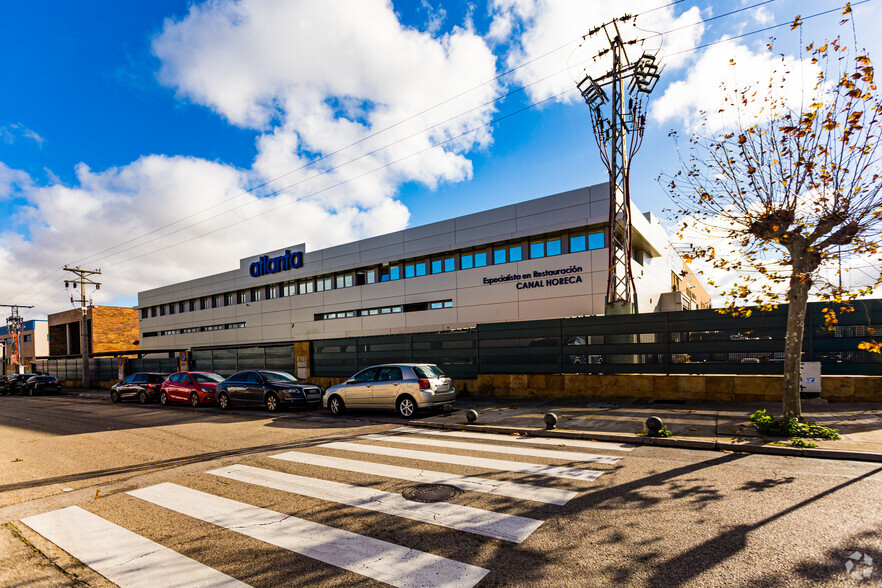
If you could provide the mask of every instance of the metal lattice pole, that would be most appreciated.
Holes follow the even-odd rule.
[[[577,85],[590,110],[594,135],[603,161],[609,172],[609,221],[608,230],[609,268],[606,298],[606,314],[631,314],[637,312],[637,294],[631,266],[632,246],[629,176],[631,160],[641,146],[645,124],[645,100],[658,82],[660,71],[653,54],[645,53],[636,61],[630,60],[626,47],[636,41],[623,42],[617,22],[626,22],[634,17],[626,16],[593,29],[585,38],[598,34],[602,31],[610,45],[595,56],[595,61],[610,52],[613,66],[602,77],[594,78],[586,74]],[[605,85],[611,89],[609,99],[604,89]],[[609,102],[608,112],[604,112],[604,106]]]

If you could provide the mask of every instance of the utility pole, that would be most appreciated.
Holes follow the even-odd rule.
[[[642,145],[645,122],[645,100],[658,82],[660,71],[655,55],[645,52],[635,61],[629,57],[626,45],[635,45],[642,42],[637,40],[623,41],[617,24],[633,20],[633,15],[625,15],[593,29],[583,39],[604,33],[609,46],[594,56],[594,62],[611,53],[612,68],[596,79],[587,74],[576,85],[589,107],[594,135],[603,161],[609,172],[609,267],[605,314],[633,314],[637,312],[637,294],[631,267],[632,249],[629,177],[631,160]],[[609,101],[609,112],[605,113],[603,107]],[[603,89],[609,86],[610,96]]]
[[[14,345],[14,355],[15,361],[13,362],[17,367],[21,365],[21,343],[20,339],[24,321],[19,313],[19,308],[33,308],[33,306],[17,305],[0,304],[0,307],[7,307],[12,309],[11,314],[7,319],[7,331],[12,337]],[[5,371],[5,362],[4,369]]]
[[[94,285],[96,290],[100,289],[100,283],[93,280],[90,276],[101,274],[100,269],[96,270],[84,270],[78,267],[74,268],[65,266],[63,271],[69,271],[77,275],[80,291],[81,324],[80,328],[82,364],[83,388],[89,388],[91,384],[89,361],[90,357],[88,325],[88,309],[86,293],[86,285]],[[77,286],[77,281],[71,281],[70,283],[75,289]],[[65,280],[65,287],[68,287],[69,282]]]

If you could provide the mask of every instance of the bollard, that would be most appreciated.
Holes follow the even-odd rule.
[[[478,412],[473,409],[471,409],[466,412],[466,418],[469,424],[473,424],[477,421],[478,417]]]
[[[550,412],[545,414],[544,419],[546,426],[546,430],[551,430],[556,428],[558,422],[558,418],[556,414]]]
[[[648,418],[645,422],[645,424],[647,431],[650,436],[658,436],[659,433],[664,426],[663,421],[659,417],[653,416]]]

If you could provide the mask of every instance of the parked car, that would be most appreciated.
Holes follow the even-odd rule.
[[[220,409],[227,409],[234,403],[263,404],[269,412],[275,412],[283,405],[307,407],[321,405],[322,391],[319,386],[300,380],[287,372],[264,370],[247,370],[236,373],[219,383],[216,388],[216,399]]]
[[[224,378],[215,372],[179,372],[171,375],[162,383],[159,396],[160,404],[165,405],[170,402],[189,402],[193,407],[197,407],[201,404],[215,402],[215,388]]]
[[[115,403],[127,397],[136,398],[143,404],[154,401],[159,398],[160,388],[166,377],[163,373],[139,372],[130,375],[120,382],[112,386],[110,393],[111,401]]]
[[[347,408],[371,408],[395,410],[403,418],[413,418],[419,409],[450,406],[455,402],[455,390],[449,377],[435,364],[403,363],[373,366],[360,371],[345,382],[327,389],[323,397],[323,406],[327,408],[335,415],[339,415]]]
[[[6,393],[11,394],[20,394],[24,393],[24,387],[28,380],[34,377],[38,376],[38,374],[30,373],[24,374],[13,374],[7,377],[9,378],[6,384]]]
[[[15,375],[12,374],[0,376],[0,395],[5,394],[11,394],[11,389],[10,384]]]
[[[61,384],[55,376],[41,375],[29,378],[23,385],[21,389],[21,393],[33,396],[37,394],[60,393],[62,389]]]

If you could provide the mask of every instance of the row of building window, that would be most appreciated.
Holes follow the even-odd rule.
[[[193,311],[211,309],[291,296],[411,278],[509,263],[598,249],[606,247],[604,231],[587,233],[565,233],[504,243],[444,254],[436,257],[385,263],[378,267],[373,267],[336,274],[303,279],[145,308],[141,308],[141,318],[145,319]]]
[[[143,337],[149,337],[184,334],[225,330],[244,328],[246,323],[244,322],[236,322],[238,323],[233,323],[184,328],[149,332],[143,333]]]
[[[375,308],[343,311],[324,313],[319,313],[314,315],[314,321],[371,316],[414,311],[433,310],[447,308],[452,308],[453,304],[452,300],[444,300],[424,303],[417,303],[405,305],[390,306]]]

